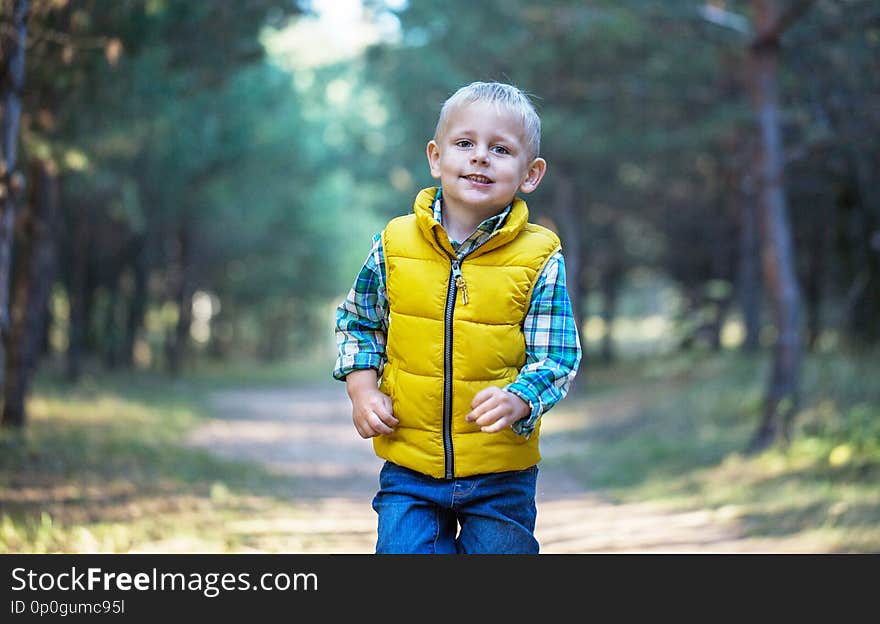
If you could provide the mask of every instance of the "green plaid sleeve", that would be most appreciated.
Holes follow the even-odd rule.
[[[565,396],[577,372],[582,356],[578,332],[566,286],[565,265],[561,252],[557,252],[548,261],[533,291],[529,309],[523,325],[526,344],[526,364],[521,370],[516,380],[504,388],[518,396],[530,405],[532,411],[530,416],[511,426],[516,433],[528,437],[534,430],[540,417]]]
[[[374,237],[371,250],[356,278],[355,282],[345,300],[338,306],[335,316],[335,331],[338,354],[332,377],[343,381],[348,373],[354,370],[373,368],[381,375],[386,359],[385,351],[388,322],[388,306],[385,289],[385,277],[384,256],[380,233]]]

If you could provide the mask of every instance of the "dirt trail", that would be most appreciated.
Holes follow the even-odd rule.
[[[256,461],[297,481],[297,513],[278,517],[261,517],[234,530],[255,533],[271,531],[276,537],[281,533],[285,551],[304,553],[372,553],[375,536],[375,515],[370,506],[381,462],[372,453],[372,445],[358,436],[351,423],[350,406],[342,384],[297,388],[232,390],[215,393],[211,398],[216,417],[194,431],[188,442],[226,457]],[[544,553],[725,553],[802,552],[816,548],[798,542],[743,538],[734,518],[712,510],[673,512],[651,504],[614,504],[587,490],[557,462],[545,461],[539,473],[537,535]],[[573,411],[546,418],[542,432],[542,453],[546,461],[559,457],[571,448],[571,433],[586,425]],[[619,414],[636,406],[619,399],[608,405]]]

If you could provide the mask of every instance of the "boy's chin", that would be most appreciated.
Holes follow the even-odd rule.
[[[507,193],[500,193],[496,190],[491,188],[466,188],[457,193],[463,202],[470,203],[475,206],[487,207],[497,205],[504,207],[510,203],[515,198],[515,192]]]

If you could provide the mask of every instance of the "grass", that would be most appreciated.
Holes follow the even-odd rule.
[[[223,525],[285,503],[295,489],[295,482],[272,475],[252,464],[222,460],[206,452],[187,447],[181,440],[204,416],[204,384],[178,382],[154,376],[107,376],[99,382],[88,379],[73,387],[43,380],[29,403],[29,422],[23,432],[3,431],[0,435],[0,553],[95,552],[123,552],[154,547],[211,552],[246,549],[248,544],[235,541]]]
[[[585,373],[596,382],[564,409],[586,414],[586,425],[577,435],[584,444],[561,459],[586,485],[620,501],[653,501],[685,509],[710,508],[739,521],[746,535],[757,537],[809,537],[827,544],[829,550],[844,552],[880,552],[880,384],[880,358],[875,354],[847,357],[837,354],[809,355],[804,363],[802,408],[797,415],[791,442],[754,456],[743,453],[760,417],[768,361],[762,356],[749,357],[730,353],[717,356],[682,356]],[[633,407],[621,411],[608,408],[628,401]]]

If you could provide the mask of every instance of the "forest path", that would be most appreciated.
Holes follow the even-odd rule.
[[[358,436],[351,422],[350,405],[342,383],[270,389],[234,389],[215,392],[210,399],[215,416],[193,431],[187,442],[227,458],[258,462],[272,471],[295,480],[295,511],[270,512],[232,530],[247,534],[247,542],[274,551],[302,553],[371,553],[374,547],[376,518],[371,506],[381,461],[373,455],[372,444]],[[543,553],[750,553],[815,551],[817,545],[796,540],[746,538],[736,520],[722,510],[699,509],[688,511],[671,510],[652,503],[616,504],[585,488],[565,467],[564,455],[571,452],[584,453],[587,417],[579,411],[556,409],[544,420],[541,443],[543,459],[538,479],[536,534]],[[609,420],[624,419],[640,405],[637,393],[608,395],[590,404],[590,410]]]

